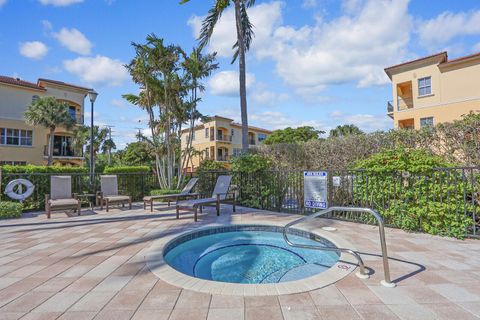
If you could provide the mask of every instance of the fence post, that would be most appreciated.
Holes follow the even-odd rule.
[[[2,183],[2,169],[0,166],[0,202],[2,199],[3,192]]]

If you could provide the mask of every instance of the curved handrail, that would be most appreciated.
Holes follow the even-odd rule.
[[[334,211],[345,211],[363,213],[368,213],[374,216],[378,223],[383,263],[384,271],[384,280],[381,281],[382,285],[389,287],[395,287],[395,283],[391,282],[386,243],[384,227],[384,222],[381,216],[377,212],[370,208],[350,207],[345,207],[337,206],[335,207],[331,207],[308,216],[300,218],[285,225],[283,232],[283,236],[285,240],[290,246],[308,249],[345,252],[354,256],[358,262],[360,270],[360,277],[365,277],[367,275],[363,261],[358,253],[350,249],[307,245],[299,244],[295,244],[289,240],[287,232],[289,227]]]

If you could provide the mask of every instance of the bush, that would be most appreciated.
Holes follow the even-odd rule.
[[[180,193],[181,190],[169,189],[154,189],[150,191],[150,195],[152,196],[163,195],[176,194]],[[165,202],[168,200],[166,199],[158,199],[154,201]]]
[[[20,218],[22,213],[22,203],[4,201],[0,201],[0,219]]]
[[[109,174],[128,173],[147,173],[151,172],[151,168],[147,166],[118,166],[114,167],[106,167],[103,172],[105,174]]]
[[[76,173],[87,173],[88,169],[84,167],[79,167],[57,166],[42,166],[34,165],[16,166],[7,165],[0,167],[3,173],[57,173],[61,174]]]
[[[458,213],[458,205],[465,206],[467,212],[473,212],[474,209],[470,198],[465,202],[464,196],[470,197],[472,186],[466,182],[467,177],[462,172],[435,170],[439,167],[450,167],[452,164],[426,150],[411,150],[402,148],[383,151],[368,158],[357,162],[356,169],[362,169],[354,178],[354,201],[363,205],[372,207],[381,213],[386,222],[396,227],[412,231],[420,231],[432,234],[464,238],[468,226],[472,223],[472,217]],[[373,222],[370,217],[365,216],[366,222]]]

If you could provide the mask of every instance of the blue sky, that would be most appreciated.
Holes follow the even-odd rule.
[[[386,115],[386,101],[391,100],[391,88],[382,68],[404,61],[448,49],[450,59],[480,51],[480,3],[476,0],[448,1],[404,0],[303,0],[263,1],[257,0],[257,5],[250,9],[251,20],[255,26],[256,38],[247,59],[249,116],[250,124],[272,129],[290,126],[309,125],[326,131],[340,124],[353,123],[366,131],[389,129],[394,125]],[[96,103],[95,120],[99,125],[113,125],[115,139],[120,147],[135,140],[135,127],[146,128],[146,114],[122,100],[121,94],[138,92],[122,66],[134,56],[130,42],[142,42],[150,32],[189,51],[196,43],[195,39],[203,16],[213,1],[193,0],[187,5],[179,5],[177,0],[0,0],[0,74],[35,81],[38,77],[49,78],[94,87],[100,94]],[[200,111],[208,115],[218,114],[239,120],[239,100],[237,94],[237,65],[230,65],[234,32],[233,13],[227,10],[207,50],[218,52],[220,67],[205,83],[207,89],[199,106]]]

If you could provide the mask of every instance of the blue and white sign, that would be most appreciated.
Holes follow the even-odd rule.
[[[328,198],[328,181],[327,172],[321,171],[304,171],[304,204],[306,208],[325,209],[328,207],[327,196]]]

